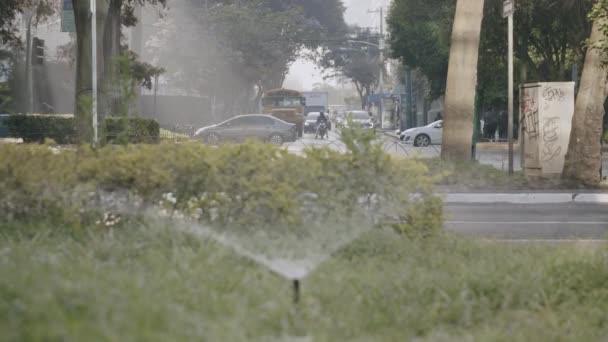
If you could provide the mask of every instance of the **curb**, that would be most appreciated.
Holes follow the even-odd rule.
[[[587,204],[604,204],[608,205],[608,193],[450,193],[442,195],[446,204],[498,204],[502,203],[509,204],[566,204],[570,203]]]

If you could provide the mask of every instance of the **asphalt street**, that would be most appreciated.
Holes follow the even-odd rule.
[[[567,203],[563,204],[516,204],[495,203],[491,204],[446,204],[446,217],[445,230],[467,236],[483,238],[513,240],[602,240],[608,238],[608,205]]]
[[[430,158],[440,157],[441,152],[441,146],[415,147],[410,144],[404,144],[392,137],[384,135],[380,135],[380,141],[384,150],[391,155]],[[287,145],[289,151],[295,153],[300,153],[304,148],[309,147],[329,146],[331,148],[338,151],[344,151],[345,147],[339,140],[339,136],[335,130],[332,130],[328,139],[314,139],[314,134],[305,134],[303,138],[293,143]],[[477,159],[481,164],[490,165],[500,170],[508,171],[508,151],[477,150]],[[603,154],[603,172],[605,177],[608,176],[608,153]],[[521,170],[520,155],[516,152],[514,158],[514,168],[516,171]]]
[[[482,204],[448,203],[446,207],[446,217],[445,230],[466,236],[482,238],[523,241],[530,240],[543,240],[547,241],[562,240],[598,240],[608,239],[608,205],[584,203],[528,204],[514,204],[496,203]],[[388,137],[383,137],[382,144],[386,152],[403,156],[439,157],[440,153],[440,146],[433,146],[425,148],[417,148],[399,143]],[[332,131],[328,139],[315,139],[313,134],[307,134],[301,139],[286,146],[291,153],[301,153],[306,147],[325,146],[338,151],[344,151],[345,147],[340,141],[337,133]],[[481,163],[492,165],[496,168],[506,170],[507,153],[500,151],[479,151],[478,155]],[[608,170],[608,159],[604,159],[604,170]],[[516,169],[520,165],[516,162]]]

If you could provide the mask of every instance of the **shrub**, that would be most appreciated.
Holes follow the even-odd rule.
[[[46,138],[52,139],[59,144],[73,144],[78,142],[75,119],[72,115],[10,115],[8,121],[9,131],[12,137],[21,138],[26,142],[30,142],[43,143]],[[158,143],[160,139],[160,128],[158,123],[154,120],[138,118],[107,118],[101,130],[106,132],[106,140],[110,143]]]
[[[133,118],[114,117],[105,119],[105,135],[108,143],[119,143],[123,144],[128,143],[158,143],[160,140],[160,126],[155,120],[139,118]]]
[[[227,145],[217,148],[194,142],[175,144],[108,146],[94,150],[86,146],[73,150],[65,150],[56,154],[45,146],[0,146],[0,187],[21,196],[0,198],[0,209],[11,210],[18,208],[24,213],[34,211],[28,217],[46,216],[45,210],[61,203],[72,213],[83,208],[98,207],[92,203],[91,191],[124,191],[140,199],[143,207],[160,206],[169,212],[176,212],[217,226],[244,228],[277,227],[281,229],[306,229],[312,218],[324,222],[368,220],[371,214],[379,225],[394,224],[386,218],[399,218],[397,231],[424,230],[423,237],[441,228],[441,203],[432,200],[432,181],[425,166],[413,160],[395,160],[383,152],[380,147],[353,137],[349,144],[358,148],[344,153],[339,153],[326,148],[307,150],[304,156],[298,156],[276,146],[254,142],[238,145]],[[303,207],[302,199],[304,195],[314,198],[312,212]],[[40,205],[30,210],[29,199]]]
[[[72,144],[76,142],[77,138],[75,122],[73,116],[67,115],[11,115],[8,119],[9,134],[13,137],[17,138],[21,138],[26,142],[31,142],[42,143],[46,137],[54,140],[60,144]]]

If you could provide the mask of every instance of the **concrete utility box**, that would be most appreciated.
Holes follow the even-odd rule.
[[[574,82],[557,82],[553,83],[534,83],[521,86],[520,99],[521,127],[523,166],[524,171],[527,177],[556,176],[561,175],[569,142],[573,115],[575,107]]]

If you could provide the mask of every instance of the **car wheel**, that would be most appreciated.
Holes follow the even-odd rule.
[[[419,147],[426,147],[430,145],[430,139],[428,135],[424,134],[417,135],[414,141],[414,146]]]
[[[283,137],[279,134],[274,134],[270,136],[269,141],[271,144],[278,145],[282,145],[284,141]]]
[[[206,138],[206,141],[208,144],[215,145],[219,144],[220,140],[221,140],[219,136],[218,135],[214,133],[210,133]]]

